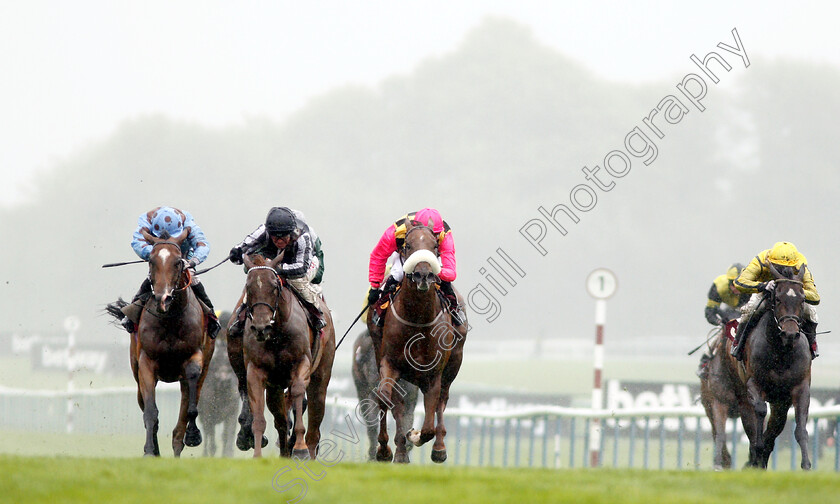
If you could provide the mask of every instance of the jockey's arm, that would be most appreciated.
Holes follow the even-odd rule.
[[[370,255],[369,268],[369,280],[371,287],[378,289],[383,280],[388,259],[397,249],[395,231],[395,226],[391,225],[383,234]]]
[[[304,233],[296,240],[296,254],[294,262],[288,263],[281,262],[277,267],[278,271],[283,277],[290,278],[298,278],[306,275],[311,260],[312,252],[312,244],[310,234]]]
[[[760,283],[762,283],[761,278],[764,269],[759,261],[758,255],[752,259],[752,260],[742,271],[738,278],[734,282],[735,287],[741,292],[750,293],[758,292]]]
[[[713,325],[717,325],[721,323],[722,319],[722,316],[720,308],[722,300],[720,293],[718,291],[717,286],[713,283],[709,291],[707,303],[705,307],[705,316],[708,322]]]
[[[191,214],[184,212],[186,217],[184,227],[189,227],[190,231],[187,239],[189,242],[192,252],[188,255],[187,259],[196,259],[198,264],[204,262],[208,257],[210,250],[209,244],[201,228],[196,223]]]
[[[143,229],[150,233],[151,225],[146,213],[139,215],[138,224],[133,234],[133,238],[131,244],[132,248],[141,259],[148,261],[152,250],[152,245],[146,241],[141,232]]]
[[[452,232],[448,232],[439,247],[439,251],[441,262],[441,271],[439,274],[440,280],[447,282],[453,282],[456,278],[457,274],[456,269],[456,264],[454,240]]]
[[[817,305],[820,301],[820,297],[818,293],[812,276],[810,270],[807,266],[807,263],[802,265],[806,268],[803,280],[803,287],[805,295],[806,302],[813,305]]]

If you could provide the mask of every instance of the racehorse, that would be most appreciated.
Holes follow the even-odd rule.
[[[243,261],[248,270],[246,281],[244,307],[247,312],[247,320],[242,340],[242,360],[244,364],[250,417],[243,420],[243,430],[249,425],[254,439],[254,457],[261,457],[263,436],[266,429],[265,406],[272,412],[279,437],[278,442],[282,455],[289,456],[287,413],[289,409],[284,391],[288,388],[291,407],[294,413],[292,455],[303,459],[316,457],[320,434],[320,425],[324,416],[327,387],[330,379],[335,350],[335,339],[333,322],[325,301],[321,301],[327,325],[319,336],[309,325],[305,309],[290,288],[284,284],[275,269],[282,259],[282,253],[268,263],[260,256],[244,256]],[[302,419],[305,399],[308,406],[308,424],[305,428]]]
[[[792,266],[778,270],[772,263],[768,265],[775,280],[775,287],[769,295],[771,308],[763,313],[754,328],[741,336],[746,338],[744,354],[744,380],[751,403],[751,413],[742,417],[745,431],[750,439],[750,465],[765,469],[775,444],[775,439],[784,428],[788,411],[792,403],[795,411],[795,438],[801,449],[801,468],[808,471],[811,466],[808,450],[808,438],[807,425],[810,396],[811,358],[809,345],[801,330],[802,304],[805,298],[802,281],[805,273],[805,265],[800,267],[798,274],[794,274]],[[771,410],[766,429],[763,428],[767,409],[766,401],[770,403]]]
[[[172,445],[175,457],[179,457],[185,445],[193,448],[201,443],[201,434],[196,422],[200,393],[214,350],[214,340],[206,335],[206,322],[201,305],[190,288],[191,274],[187,263],[182,256],[180,246],[190,231],[186,228],[178,237],[171,237],[165,233],[158,238],[142,230],[144,238],[153,246],[149,261],[149,276],[154,296],[149,298],[139,320],[137,331],[131,335],[130,362],[134,377],[138,384],[138,402],[142,411],[146,432],[144,456],[160,456],[157,435],[159,422],[154,390],[158,381],[171,382],[180,381],[181,401],[178,420],[172,434]],[[107,311],[118,319],[125,317],[120,310],[121,300],[108,306]]]
[[[363,330],[357,337],[353,346],[353,359],[351,372],[360,402],[367,400],[376,401],[376,395],[375,390],[379,381],[379,371],[371,338],[367,330]],[[404,409],[403,424],[397,428],[397,432],[407,432],[412,428],[414,421],[414,413],[418,397],[418,387],[401,378],[397,383],[397,390],[403,392]],[[377,408],[364,410],[366,414],[365,423],[369,440],[369,460],[375,460],[377,446],[378,424],[376,417],[381,410]],[[407,445],[407,452],[411,449],[413,445]]]
[[[425,415],[421,430],[395,433],[396,451],[393,455],[388,445],[387,420],[386,415],[381,415],[376,460],[409,463],[406,447],[407,437],[417,447],[434,438],[431,460],[437,464],[446,461],[444,412],[449,396],[449,389],[459,370],[463,359],[463,347],[468,325],[466,321],[460,326],[454,327],[436,286],[440,265],[438,257],[438,240],[432,229],[419,223],[407,222],[404,243],[400,251],[400,258],[403,262],[405,275],[387,311],[383,312],[384,324],[382,328],[377,327],[369,313],[368,328],[373,341],[380,373],[377,396],[382,410],[390,409],[398,427],[404,425],[405,406],[402,394],[393,392],[400,377],[416,385],[423,393]],[[459,301],[463,306],[463,300],[456,290]]]
[[[726,419],[740,417],[742,412],[750,411],[752,407],[745,384],[741,380],[737,369],[738,363],[730,354],[731,341],[728,337],[722,336],[713,350],[713,355],[708,364],[708,372],[705,378],[701,378],[701,402],[711,423],[714,446],[713,465],[715,470],[727,469],[731,468],[731,457],[726,444]],[[730,331],[730,324],[726,324],[722,330]]]
[[[207,438],[204,444],[204,456],[215,456],[217,448],[215,430],[221,424],[221,444],[223,457],[232,457],[237,415],[239,408],[239,400],[235,375],[227,359],[227,330],[221,330],[216,338],[216,348],[202,390],[201,399],[198,404],[199,420]],[[226,311],[226,315],[220,316],[220,322],[223,328],[227,326],[230,313]]]

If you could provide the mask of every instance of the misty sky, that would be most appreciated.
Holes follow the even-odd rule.
[[[175,2],[41,1],[0,2],[0,107],[3,119],[0,134],[0,204],[7,205],[25,200],[34,172],[48,170],[62,159],[108,135],[122,121],[149,113],[214,126],[234,124],[253,116],[280,121],[312,97],[344,84],[375,86],[390,75],[407,73],[423,60],[449,52],[487,15],[505,16],[531,27],[540,41],[581,62],[601,76],[630,83],[673,78],[693,69],[688,56],[713,51],[718,41],[732,43],[730,32],[736,26],[750,58],[786,56],[840,65],[836,22],[840,9],[835,2],[740,2],[716,1],[692,4],[672,2],[449,1],[397,2],[283,1],[261,2],[182,1]]]

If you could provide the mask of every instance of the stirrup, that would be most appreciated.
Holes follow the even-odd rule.
[[[221,329],[221,326],[217,318],[213,317],[208,317],[207,330],[207,334],[210,339],[215,339]]]

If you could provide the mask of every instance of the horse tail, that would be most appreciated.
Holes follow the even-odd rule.
[[[129,303],[124,300],[120,297],[117,301],[107,304],[104,310],[105,312],[113,317],[118,321],[121,321],[125,316],[121,309],[129,304]]]

